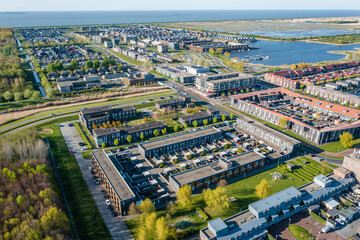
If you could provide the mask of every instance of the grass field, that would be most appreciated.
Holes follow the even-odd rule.
[[[298,225],[294,224],[290,224],[290,227],[289,225],[288,229],[290,233],[295,239],[300,240],[305,240],[314,239],[313,235],[307,230],[304,228]]]
[[[37,126],[38,130],[41,132],[41,136],[49,139],[55,160],[60,173],[72,213],[74,217],[75,223],[80,239],[111,239],[109,232],[102,218],[90,191],[89,190],[74,156],[69,153],[68,149],[59,129],[58,124],[61,122],[72,120],[71,118],[65,118]]]
[[[152,94],[144,96],[135,97],[131,98],[115,99],[111,99],[107,101],[89,104],[79,105],[70,107],[66,107],[45,111],[44,111],[31,115],[17,120],[9,122],[5,124],[1,125],[0,129],[3,129],[19,123],[37,118],[48,116],[53,113],[54,114],[67,112],[76,111],[84,107],[93,107],[111,104],[120,104],[126,102],[139,100],[143,100],[145,98],[151,98],[174,94],[177,93],[174,91],[169,91],[161,93],[153,94]]]
[[[320,148],[328,152],[330,152],[335,153],[344,151],[347,149],[338,141],[336,142],[334,142],[326,144],[320,146]],[[355,146],[360,144],[360,138],[353,140]]]
[[[229,210],[220,217],[224,219],[246,209],[250,203],[259,200],[255,194],[255,187],[262,179],[266,179],[269,183],[271,187],[270,194],[272,194],[292,186],[299,187],[309,182],[309,181],[301,179],[289,172],[283,174],[283,179],[278,180],[275,182],[272,181],[272,173],[277,172],[282,172],[281,166],[275,168],[228,185],[227,188],[228,197],[235,197],[236,201],[232,202]],[[182,239],[192,235],[198,233],[200,229],[205,227],[207,225],[207,221],[203,220],[195,213],[195,209],[198,208],[204,209],[205,205],[201,194],[192,197],[193,208],[189,212],[189,210],[180,206],[177,206],[177,213],[170,219],[170,225],[174,224],[185,217],[188,217],[193,224],[192,228],[182,233],[179,239]],[[135,239],[139,223],[139,217],[127,221],[126,222]],[[167,211],[161,210],[157,212],[159,216],[165,216]],[[214,218],[218,216],[213,216]]]

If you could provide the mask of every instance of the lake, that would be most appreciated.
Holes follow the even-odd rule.
[[[202,21],[240,20],[272,19],[295,18],[335,17],[360,16],[360,10],[190,10],[177,11],[173,10],[171,11],[76,11],[34,12],[0,12],[0,27],[20,27],[43,26],[76,25],[105,24],[143,23],[164,22]]]
[[[325,44],[304,42],[292,42],[270,41],[264,41],[262,40],[251,44],[251,46],[260,48],[244,52],[235,52],[231,54],[231,57],[245,58],[245,56],[249,56],[256,57],[256,55],[269,56],[269,59],[259,60],[250,62],[256,63],[260,63],[266,65],[296,64],[302,62],[312,63],[326,61],[334,60],[338,60],[344,58],[345,56],[341,54],[335,54],[327,52],[329,51],[335,51],[354,50],[354,48],[360,48],[360,44],[345,45],[341,46]]]

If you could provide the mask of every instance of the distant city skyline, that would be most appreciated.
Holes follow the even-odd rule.
[[[74,1],[68,0],[63,0],[60,2],[55,2],[47,0],[35,0],[31,1],[25,0],[16,0],[14,1],[6,1],[1,4],[0,12],[13,11],[83,11],[106,10],[192,10],[291,10],[318,10],[322,9],[331,10],[351,10],[360,9],[360,5],[359,0],[345,0],[340,2],[336,0],[315,0],[290,1],[286,0],[262,0],[254,1],[232,0],[224,0],[220,2],[217,0],[182,0],[178,1],[160,0],[135,0],[126,2],[117,0],[108,0],[104,1],[92,0],[78,0]]]

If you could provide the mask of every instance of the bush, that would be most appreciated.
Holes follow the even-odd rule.
[[[159,164],[159,168],[163,168],[164,167],[164,163],[162,162]]]
[[[208,216],[202,209],[198,208],[196,210],[198,214],[199,214],[202,219],[207,220],[210,218]]]
[[[179,161],[180,160],[176,159],[174,161],[175,165],[177,163],[179,163]]]
[[[189,154],[187,157],[188,160],[192,159],[192,154]]]
[[[217,152],[217,148],[215,147],[213,150],[213,152]]]
[[[205,155],[205,151],[203,151],[205,150],[201,151],[200,155],[203,156]]]

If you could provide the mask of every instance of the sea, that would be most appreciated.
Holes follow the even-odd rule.
[[[322,17],[333,17],[360,16],[360,10],[190,10],[185,10],[179,11],[171,10],[163,10],[161,11],[53,11],[49,12],[43,11],[21,12],[0,12],[0,27],[25,27],[48,26],[81,25],[112,24],[145,23],[183,22],[186,21],[210,21],[233,20],[246,20],[269,19],[307,18]]]

